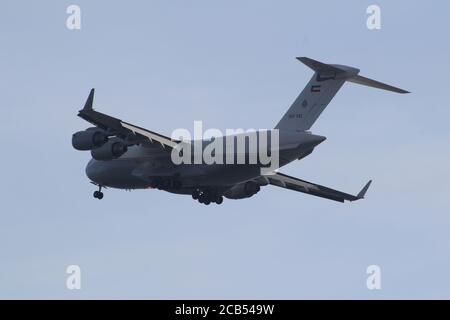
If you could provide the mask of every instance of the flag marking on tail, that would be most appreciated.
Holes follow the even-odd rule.
[[[321,85],[314,85],[312,86],[311,87],[311,92],[315,92],[316,93],[321,92]]]

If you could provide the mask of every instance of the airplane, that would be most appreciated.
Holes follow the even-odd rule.
[[[354,195],[343,192],[278,172],[279,168],[295,160],[299,160],[311,154],[317,145],[324,141],[326,137],[311,133],[310,129],[323,111],[345,82],[349,82],[403,94],[410,92],[359,75],[359,69],[343,65],[323,63],[306,57],[296,58],[314,71],[312,78],[275,127],[278,137],[276,148],[270,148],[269,152],[277,152],[278,167],[263,171],[268,166],[259,159],[255,162],[225,163],[218,161],[211,164],[203,162],[174,163],[173,156],[182,144],[188,152],[194,149],[190,147],[200,141],[200,150],[204,151],[212,140],[223,141],[237,141],[242,134],[190,141],[174,139],[93,110],[94,89],[91,90],[83,109],[77,115],[94,126],[75,133],[71,136],[74,149],[91,151],[92,158],[86,166],[86,175],[98,189],[94,194],[94,198],[103,199],[102,188],[115,188],[128,190],[141,189],[157,189],[181,195],[189,195],[200,203],[207,205],[212,203],[221,204],[224,199],[242,199],[251,197],[259,192],[263,186],[271,185],[339,202],[352,201],[363,199],[372,181],[367,182],[358,194]],[[217,150],[219,158],[231,155],[232,160],[242,155],[246,160],[252,156],[250,148],[239,149],[234,146]],[[261,142],[262,130],[257,130],[257,137]]]

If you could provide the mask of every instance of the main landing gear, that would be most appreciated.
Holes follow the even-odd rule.
[[[100,184],[99,189],[99,190],[94,192],[93,194],[94,198],[101,200],[102,199],[104,195],[102,191],[101,193],[102,186]]]
[[[208,205],[212,203],[213,202],[220,205],[223,201],[223,196],[211,190],[203,190],[195,189],[192,194],[192,198],[199,201],[199,203],[204,203],[202,204]]]

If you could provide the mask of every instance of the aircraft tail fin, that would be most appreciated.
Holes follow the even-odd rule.
[[[322,112],[346,81],[381,89],[401,93],[408,93],[408,91],[380,82],[358,75],[360,70],[352,67],[334,64],[327,64],[305,57],[298,57],[297,59],[315,71],[314,75],[275,128],[282,130],[289,130],[302,131],[309,130]]]

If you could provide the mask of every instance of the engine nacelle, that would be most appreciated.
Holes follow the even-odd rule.
[[[239,199],[248,198],[254,195],[260,191],[260,185],[257,183],[253,181],[247,181],[249,182],[242,183],[234,186],[223,194],[226,198],[231,199]]]
[[[113,139],[110,139],[104,144],[101,147],[91,150],[91,154],[94,159],[99,160],[112,160],[118,158],[124,154],[128,149],[127,145],[123,143],[120,139],[115,138],[111,138]]]
[[[98,128],[89,128],[84,131],[77,132],[72,135],[72,145],[75,149],[80,150],[91,150],[97,148],[101,146],[107,142],[108,138],[107,134],[102,130]]]

